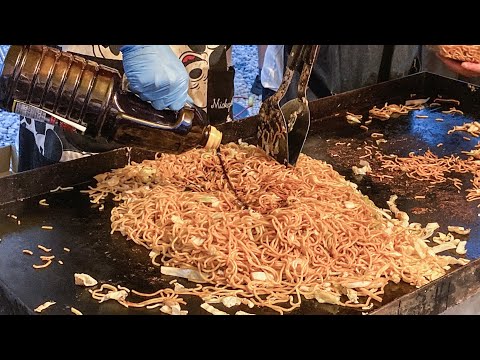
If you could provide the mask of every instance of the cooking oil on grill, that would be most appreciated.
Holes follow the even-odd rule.
[[[205,119],[197,108],[186,106],[178,112],[167,110],[159,111],[122,87],[122,77],[117,70],[86,59],[80,56],[43,45],[20,46],[12,44],[5,58],[2,72],[0,76],[0,107],[27,117],[61,126],[67,132],[78,134],[95,141],[130,146],[136,146],[159,152],[179,153],[197,147],[216,149],[220,145],[222,134]]]

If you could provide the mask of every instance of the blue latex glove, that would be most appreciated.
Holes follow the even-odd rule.
[[[158,110],[169,108],[173,110],[180,110],[187,102],[191,104],[193,103],[192,99],[188,96],[189,82],[189,76],[184,66],[168,45],[125,45],[120,48],[123,56],[123,64],[126,76],[129,82],[130,89],[139,96],[142,100],[151,102],[152,106]]]

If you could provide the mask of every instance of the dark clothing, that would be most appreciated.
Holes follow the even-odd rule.
[[[307,97],[311,100],[371,85],[378,82],[385,45],[320,45],[319,54],[312,70]],[[385,80],[393,79],[405,76],[420,70],[420,45],[394,45],[390,64],[387,63],[387,75]],[[288,98],[294,98],[298,81],[299,74],[297,72],[288,91]],[[291,46],[285,45],[285,56],[288,57]],[[288,63],[285,58],[284,64]]]
[[[312,78],[321,79],[332,94],[340,93],[367,86],[377,83],[383,53],[385,45],[321,45],[318,57],[312,73]],[[409,75],[414,64],[415,60],[419,55],[420,49],[420,45],[395,45],[393,49],[393,54],[389,74],[389,78],[384,80],[394,79]]]

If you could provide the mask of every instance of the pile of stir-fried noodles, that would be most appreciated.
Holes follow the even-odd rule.
[[[326,163],[302,154],[296,166],[287,168],[266,157],[262,151],[253,146],[230,144],[221,147],[220,151],[231,186],[228,182],[216,153],[198,149],[179,155],[163,154],[156,159],[135,163],[95,177],[98,183],[89,193],[93,202],[100,202],[111,193],[119,203],[111,213],[112,232],[118,231],[134,242],[147,248],[154,264],[179,269],[178,274],[202,284],[184,288],[168,289],[168,296],[187,294],[197,295],[207,301],[233,296],[258,306],[266,306],[281,313],[298,308],[304,298],[353,307],[368,308],[372,300],[380,301],[387,282],[404,281],[412,285],[421,286],[443,275],[452,264],[465,264],[468,260],[436,255],[425,241],[439,225],[431,224],[424,228],[417,224],[409,224],[407,215],[390,203],[392,211],[379,208]]]

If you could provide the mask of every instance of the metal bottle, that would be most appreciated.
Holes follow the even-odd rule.
[[[122,77],[117,70],[86,59],[81,56],[42,45],[12,45],[5,58],[0,78],[0,108],[35,119],[57,124],[66,129],[97,141],[129,146],[136,146],[159,152],[179,153],[197,147],[216,149],[220,145],[222,134],[205,120],[197,108],[187,106],[177,112],[169,110],[158,111],[132,93],[122,89]]]

